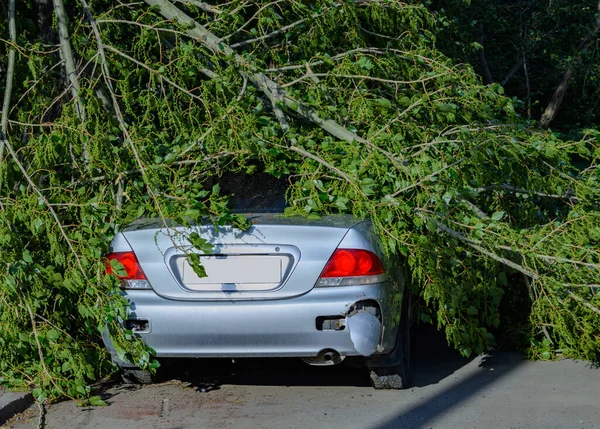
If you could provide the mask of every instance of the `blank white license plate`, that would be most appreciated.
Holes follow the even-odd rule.
[[[267,290],[275,287],[282,281],[282,258],[275,256],[231,255],[227,256],[201,256],[200,260],[205,269],[207,277],[200,278],[185,259],[181,258],[182,281],[185,285],[196,290]]]

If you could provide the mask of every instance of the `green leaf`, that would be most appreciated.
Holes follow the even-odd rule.
[[[178,154],[172,153],[168,153],[164,158],[164,163],[166,164],[170,164],[176,159],[177,155]]]
[[[348,209],[347,205],[346,205],[349,201],[349,199],[344,197],[338,197],[336,200],[335,204],[340,210],[344,210],[344,211]]]
[[[191,267],[196,274],[199,278],[203,278],[207,277],[207,274],[204,266],[201,264],[200,255],[196,254],[189,254],[188,256],[187,254],[187,259]]]
[[[456,111],[457,107],[457,105],[453,103],[443,103],[438,106],[438,110],[447,113]]]
[[[505,213],[504,211],[497,211],[499,212],[494,212],[491,217],[492,220],[497,221],[501,220],[504,217]]]
[[[60,333],[55,329],[51,329],[47,331],[46,336],[49,340],[54,341],[58,339],[60,335]]]
[[[35,218],[32,223],[33,228],[35,232],[39,232],[43,225],[43,220],[39,218]]]
[[[437,223],[436,221],[432,219],[428,219],[426,224],[426,228],[431,232],[436,232],[437,230]]]
[[[380,106],[387,108],[391,107],[392,105],[391,101],[389,99],[379,98],[381,99],[376,99],[375,102],[377,104]]]
[[[452,193],[448,192],[445,192],[443,196],[442,195],[442,200],[446,202],[446,204],[450,204],[451,201],[453,197]]]
[[[201,237],[200,237],[198,233],[194,232],[194,233],[190,234],[189,239],[190,243],[196,248],[200,250],[204,253],[207,254],[212,253],[213,249],[214,251],[214,246],[211,244],[205,239]]]
[[[120,277],[124,277],[128,275],[124,267],[120,262],[115,259],[111,259],[109,262],[111,269],[112,273]]]
[[[89,403],[93,406],[107,406],[108,404],[101,399],[100,396],[91,396],[89,399]]]
[[[26,248],[24,251],[23,249],[22,257],[23,261],[27,262],[28,263],[32,263],[33,261],[33,260],[30,253]]]

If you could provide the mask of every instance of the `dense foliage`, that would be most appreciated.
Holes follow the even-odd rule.
[[[549,359],[559,350],[567,356],[598,360],[600,349],[600,211],[599,132],[585,129],[577,140],[566,140],[525,120],[499,84],[484,85],[469,64],[454,62],[437,49],[440,19],[423,6],[393,1],[263,1],[236,0],[221,5],[192,1],[147,0],[143,3],[68,0],[68,39],[61,38],[61,18],[43,19],[50,5],[41,1],[17,3],[15,43],[5,22],[0,22],[3,41],[0,53],[0,86],[14,77],[3,131],[0,194],[0,384],[37,386],[36,396],[87,397],[90,383],[111,369],[98,337],[107,325],[125,357],[145,368],[155,367],[150,350],[118,325],[127,312],[114,278],[105,275],[103,256],[113,235],[128,222],[146,215],[186,223],[210,220],[244,227],[242,221],[227,210],[227,196],[214,184],[224,172],[264,172],[289,180],[287,213],[314,216],[342,211],[372,220],[390,252],[408,258],[414,290],[422,297],[421,319],[445,330],[449,342],[466,356],[481,352],[494,343],[493,330],[510,321],[512,304],[531,310],[531,321],[519,334],[527,339],[534,355]],[[8,66],[10,49],[16,54],[14,74]],[[69,54],[76,69],[69,71]]]

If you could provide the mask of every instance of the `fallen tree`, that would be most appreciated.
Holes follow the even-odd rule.
[[[244,224],[227,207],[227,199],[213,183],[224,173],[262,171],[289,180],[287,213],[314,216],[343,211],[372,220],[389,253],[404,256],[409,262],[414,290],[422,297],[421,319],[445,330],[449,343],[468,356],[494,345],[493,331],[515,315],[499,313],[502,303],[517,298],[532,312],[525,336],[535,357],[550,358],[556,354],[598,360],[600,348],[599,288],[600,278],[599,148],[597,130],[586,130],[579,141],[563,141],[520,118],[498,84],[485,86],[469,66],[454,63],[435,49],[436,21],[424,7],[391,1],[233,2],[221,5],[194,1],[145,0],[145,5],[82,0],[69,2],[70,22],[59,16],[57,40],[39,39],[50,31],[33,30],[18,20],[28,9],[16,10],[18,33],[4,44],[2,63],[10,64],[10,51],[20,59],[2,71],[6,83],[2,143],[6,149],[1,170],[0,254],[4,263],[0,276],[0,382],[39,387],[35,396],[88,397],[90,382],[111,369],[97,340],[106,325],[125,357],[145,368],[156,367],[149,349],[119,325],[127,310],[113,279],[104,275],[103,256],[115,231],[142,215],[187,222],[211,218],[216,224]]]

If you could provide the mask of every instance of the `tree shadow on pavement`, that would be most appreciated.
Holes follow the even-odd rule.
[[[501,378],[513,371],[524,363],[524,357],[516,353],[506,352],[490,352],[484,356],[477,369],[467,377],[461,377],[459,382],[449,381],[449,385],[434,395],[426,398],[377,427],[375,429],[393,429],[398,428],[409,429],[428,429],[434,426],[433,420],[457,409],[467,401],[479,395],[484,395],[483,390],[488,388]],[[482,372],[482,368],[487,369]]]

